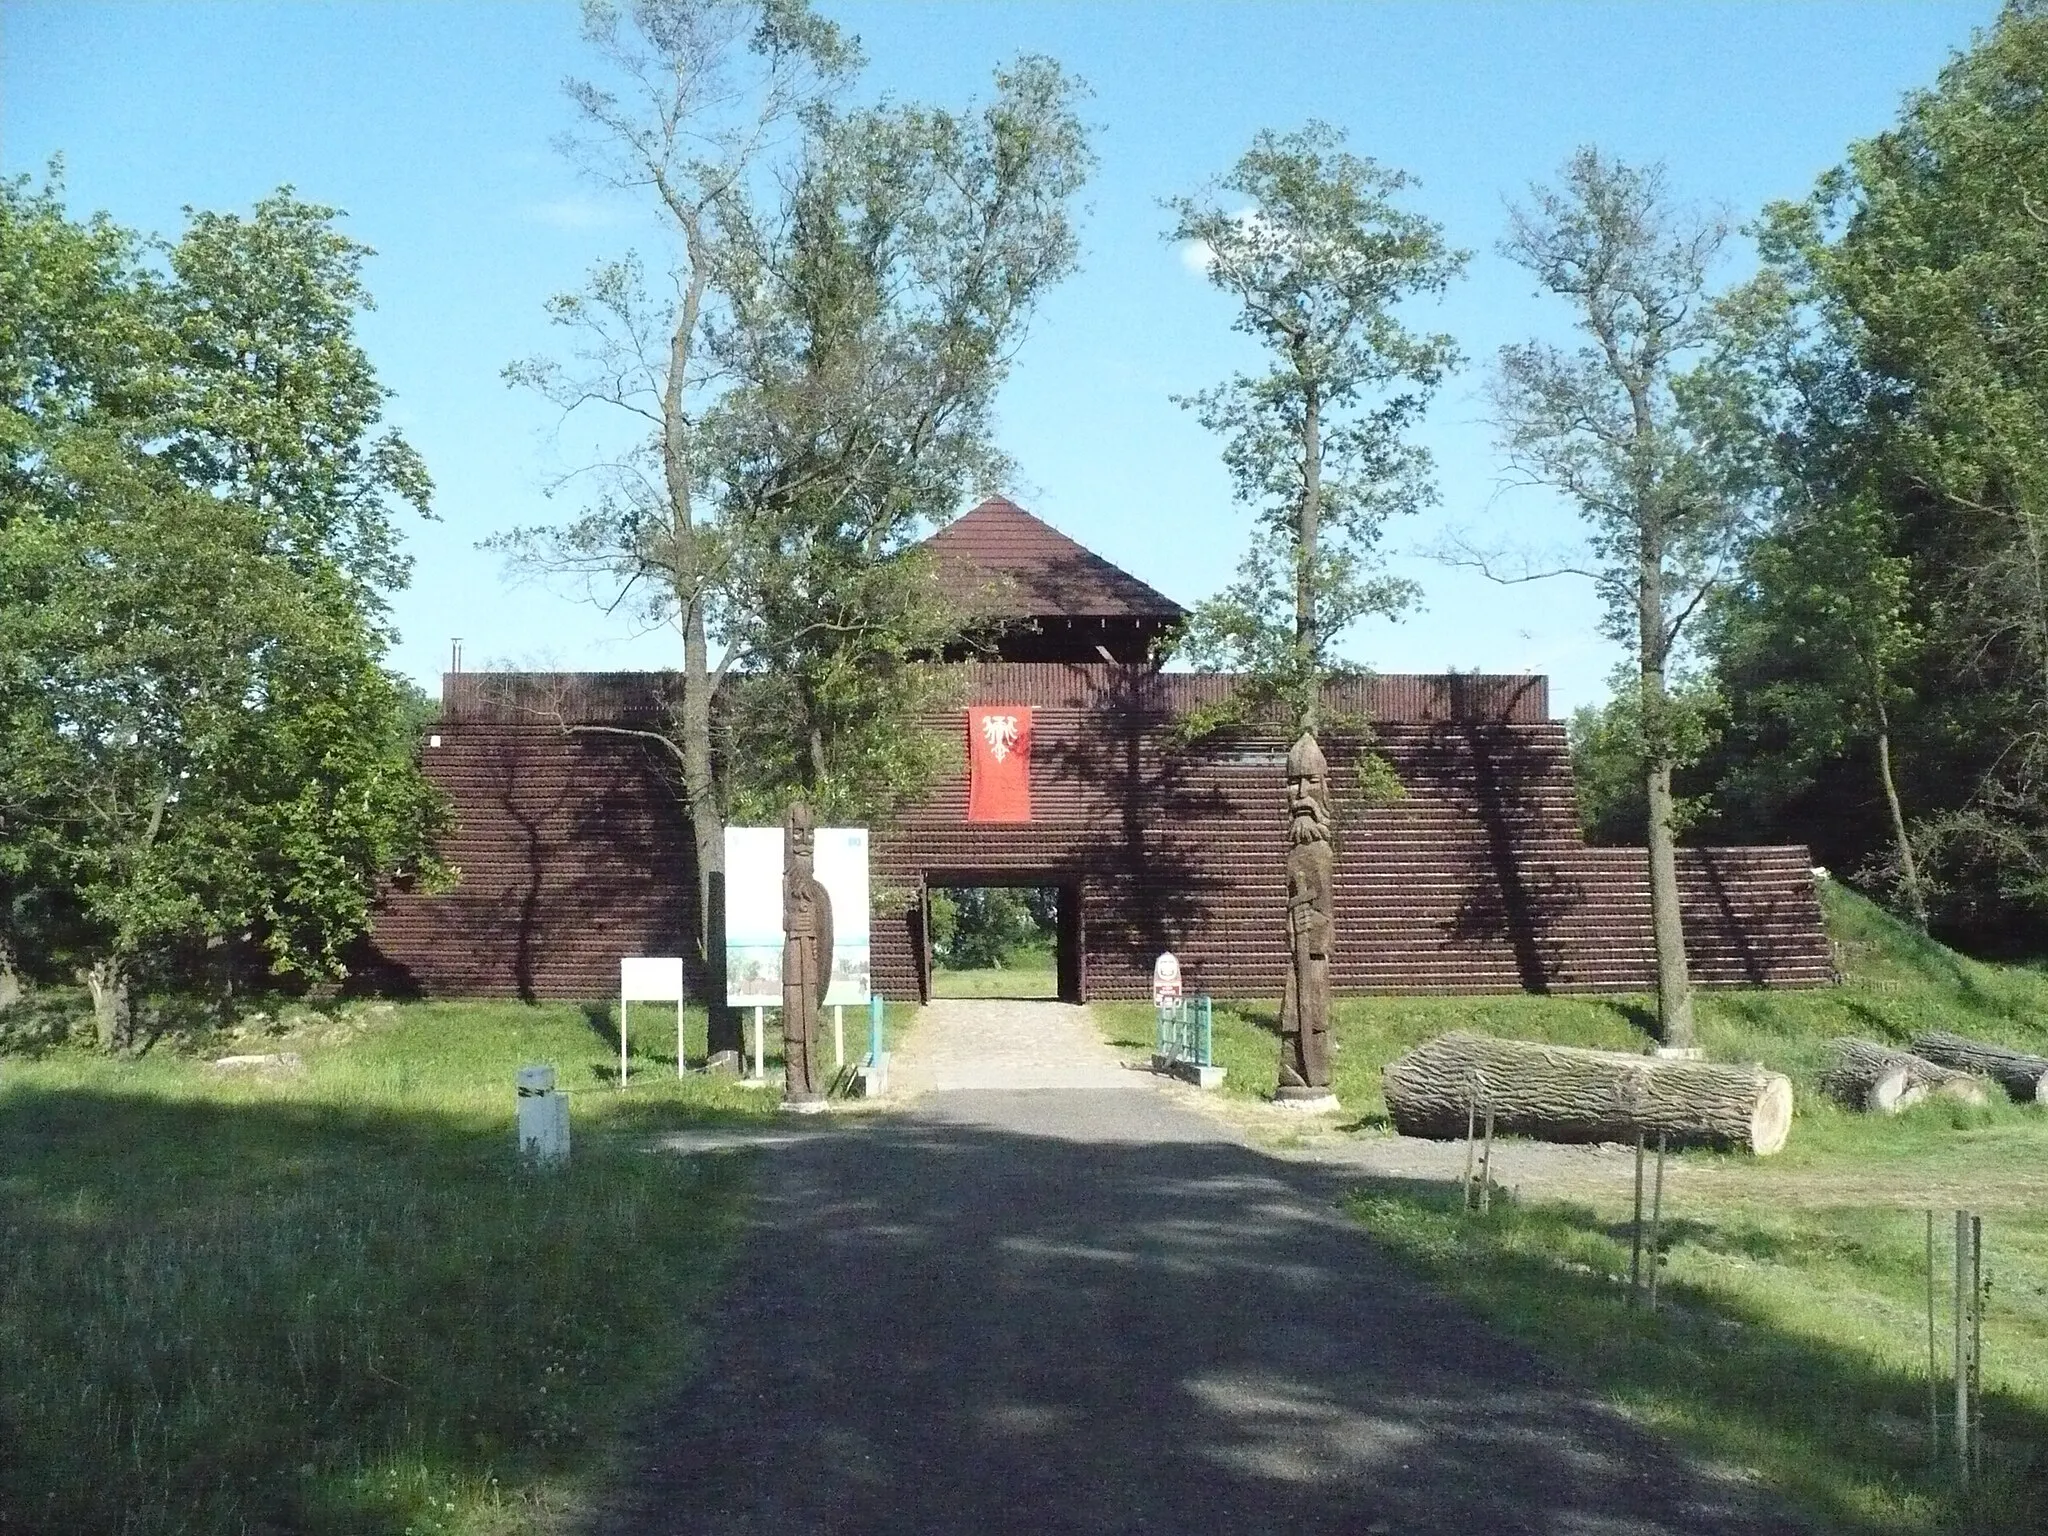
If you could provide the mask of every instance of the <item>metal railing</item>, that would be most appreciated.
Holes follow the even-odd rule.
[[[1187,1064],[1200,1067],[1214,1066],[1212,1000],[1204,993],[1191,999],[1184,998],[1173,1004],[1158,1007],[1155,1055],[1161,1065]]]

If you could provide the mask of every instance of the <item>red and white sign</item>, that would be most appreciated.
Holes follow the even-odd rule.
[[[1179,963],[1171,951],[1161,954],[1155,962],[1152,987],[1155,1007],[1166,1008],[1176,1006],[1182,998],[1182,981]]]
[[[981,706],[968,709],[969,781],[967,821],[983,823],[1015,823],[1031,821],[1030,768],[1033,710],[1027,706]]]

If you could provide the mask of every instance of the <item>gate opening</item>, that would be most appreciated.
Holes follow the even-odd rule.
[[[927,998],[969,998],[1080,1001],[1081,995],[1078,889],[1070,884],[1023,881],[990,885],[962,876],[956,879],[928,879],[925,891],[925,990]]]

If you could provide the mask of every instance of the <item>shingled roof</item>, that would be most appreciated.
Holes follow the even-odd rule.
[[[924,545],[952,580],[979,585],[995,584],[991,606],[1004,618],[1136,618],[1173,622],[1184,616],[1184,608],[1002,496],[987,499],[930,538]]]

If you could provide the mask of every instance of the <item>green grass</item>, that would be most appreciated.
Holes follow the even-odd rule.
[[[509,1533],[558,1529],[623,1425],[688,1363],[746,1193],[745,1157],[684,1158],[649,1151],[654,1132],[758,1122],[772,1115],[777,1093],[674,1070],[674,1025],[636,1007],[632,1086],[617,1090],[616,1008],[503,1004],[353,1005],[299,1016],[260,1038],[162,1045],[138,1061],[112,1061],[52,1040],[46,1001],[22,1052],[0,1063],[0,1532]],[[558,1173],[521,1168],[513,1150],[514,1069],[527,1061],[552,1062],[572,1100],[573,1162]],[[299,1075],[226,1076],[207,1065],[202,1055],[291,1049],[305,1064]],[[691,1055],[702,1060],[702,1015],[689,1019]]]
[[[979,969],[954,969],[935,967],[932,976],[932,995],[936,998],[976,999],[1055,999],[1058,995],[1056,968],[1049,950],[1033,948],[1020,951],[1009,965]]]
[[[1921,1030],[1946,1029],[2048,1053],[2048,975],[2034,968],[1999,966],[1972,961],[1913,931],[1861,897],[1832,882],[1822,889],[1830,932],[1845,985],[1802,991],[1705,991],[1695,994],[1700,1041],[1714,1060],[1757,1061],[1792,1076],[1803,1109],[1811,1107],[1826,1040],[1850,1033],[1902,1044]],[[1333,1084],[1341,1102],[1366,1128],[1386,1124],[1379,1073],[1387,1061],[1435,1035],[1456,1030],[1613,1049],[1643,1049],[1655,1016],[1650,998],[1640,997],[1511,996],[1356,997],[1339,999],[1334,1008]],[[1229,1070],[1223,1091],[1240,1099],[1271,1099],[1278,1061],[1277,1002],[1217,1002],[1214,1014],[1216,1059]],[[1115,1043],[1132,1052],[1150,1049],[1154,1017],[1147,1003],[1095,1004]]]
[[[2039,1533],[2048,1480],[2048,1225],[2038,1217],[1989,1216],[1985,1246],[1994,1281],[1985,1321],[1986,1476],[1967,1494],[1945,1460],[1931,1456],[1927,1424],[1924,1217],[1914,1211],[1725,1200],[1676,1202],[1665,1231],[1660,1310],[1655,1316],[1625,1306],[1630,1253],[1625,1199],[1523,1202],[1499,1196],[1488,1217],[1462,1215],[1456,1191],[1387,1185],[1359,1190],[1353,1210],[1381,1242],[1495,1325],[1530,1344],[1646,1425],[1786,1493],[1827,1532]],[[1937,1265],[1946,1281],[1950,1228],[1937,1220]],[[1945,1286],[1938,1338],[1945,1364],[1949,1340]]]
[[[1947,1029],[2048,1053],[2048,978],[2037,969],[1976,963],[1918,935],[1854,893],[1829,885],[1823,898],[1843,985],[1804,992],[1707,992],[1698,997],[1700,1039],[1714,1059],[1759,1061],[1794,1078],[1797,1113],[1788,1150],[1768,1160],[1689,1151],[1672,1183],[1661,1273],[1668,1307],[1653,1318],[1625,1308],[1629,1191],[1591,1178],[1566,1196],[1499,1200],[1489,1218],[1463,1215],[1455,1190],[1389,1179],[1358,1190],[1354,1210],[1380,1240],[1437,1283],[1647,1424],[1785,1491],[1829,1532],[2041,1532],[2048,1500],[2048,1109],[1927,1105],[1892,1119],[1849,1113],[1820,1098],[1815,1081],[1827,1039],[1850,1033],[1903,1043],[1920,1029]],[[1452,1029],[1630,1050],[1647,1044],[1648,998],[1347,998],[1336,1005],[1334,1078],[1351,1135],[1387,1134],[1379,1068],[1420,1041]],[[1985,1325],[1990,1451],[1987,1480],[1966,1496],[1927,1443],[1924,1207],[1935,1207],[1944,1288],[1953,1207],[1983,1209],[1992,1290]],[[1215,1044],[1233,1096],[1270,1098],[1279,1050],[1271,1004],[1218,1007]],[[1111,1037],[1133,1052],[1150,1044],[1151,1010],[1139,1004],[1099,1007]]]

